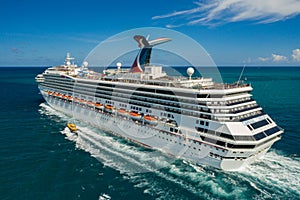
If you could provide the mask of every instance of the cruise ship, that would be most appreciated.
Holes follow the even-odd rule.
[[[143,36],[137,35],[132,38],[138,42],[139,52],[130,68],[125,68],[118,62],[115,69],[107,69],[100,73],[88,67],[88,63],[84,61],[82,66],[75,65],[72,57],[68,52],[64,65],[48,68],[43,73],[36,76],[40,92],[46,101],[51,107],[76,119],[142,146],[160,151],[168,155],[202,165],[212,166],[216,168],[228,171],[236,171],[252,163],[263,156],[275,142],[279,140],[284,131],[263,110],[252,97],[252,86],[240,81],[230,84],[213,82],[212,78],[202,77],[192,78],[194,67],[187,67],[187,77],[169,76],[163,70],[162,66],[152,65],[150,61],[152,49],[157,45],[171,41],[171,38],[160,38],[149,41]]]

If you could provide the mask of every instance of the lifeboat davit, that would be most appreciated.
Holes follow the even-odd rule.
[[[109,113],[114,113],[115,112],[115,108],[111,105],[105,105],[104,108],[105,111]]]
[[[129,113],[131,118],[135,120],[140,120],[141,118],[141,114],[134,111],[132,111]]]
[[[147,123],[152,124],[157,124],[158,121],[156,117],[149,115],[145,115],[144,117],[144,121]]]
[[[124,110],[126,109],[121,108],[117,110],[118,115],[123,116],[128,116],[128,111]]]

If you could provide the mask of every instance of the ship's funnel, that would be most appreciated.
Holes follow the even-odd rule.
[[[165,43],[172,40],[169,38],[159,38],[149,41],[143,36],[137,35],[135,35],[134,38],[138,43],[138,45],[141,49],[138,54],[130,70],[130,72],[136,73],[140,73],[143,72],[143,67],[149,65],[150,63],[152,48],[154,46]]]

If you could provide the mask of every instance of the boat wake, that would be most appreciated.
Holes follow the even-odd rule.
[[[275,200],[279,196],[285,197],[287,199],[293,199],[300,196],[300,190],[299,192],[300,184],[299,178],[300,176],[300,158],[293,158],[286,156],[284,156],[283,152],[273,150],[268,152],[261,161],[253,164],[242,171],[240,177],[245,179],[247,181],[256,189],[261,192],[263,197],[268,198],[275,198]],[[241,175],[244,175],[243,178]]]
[[[79,122],[77,125],[78,129],[77,134],[72,133],[67,127],[61,132],[67,139],[74,142],[77,148],[81,149],[88,152],[106,166],[113,168],[118,171],[123,178],[133,184],[135,187],[142,188],[144,192],[158,199],[189,199],[193,198],[240,199],[281,199],[283,198],[294,199],[300,196],[299,190],[300,186],[299,178],[300,174],[300,158],[283,156],[283,153],[275,150],[268,152],[262,160],[250,166],[239,172],[225,172],[210,167],[195,165],[189,162],[178,159],[176,160],[156,151],[143,148],[130,143],[124,140],[106,133],[96,128],[91,127]],[[45,104],[41,104],[40,114],[51,116],[59,116],[61,120],[67,122],[71,118],[54,110]]]

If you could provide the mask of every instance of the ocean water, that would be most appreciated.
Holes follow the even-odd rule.
[[[239,172],[225,172],[210,167],[195,165],[179,159],[175,161],[162,154],[143,148],[82,123],[78,123],[80,130],[78,137],[71,134],[65,127],[70,118],[50,108],[44,101],[37,88],[34,78],[36,74],[43,72],[45,68],[0,68],[0,159],[0,199],[300,199],[300,122],[300,68],[286,67],[247,67],[244,72],[243,80],[246,76],[248,82],[252,84],[254,97],[264,109],[285,131],[283,136],[261,160]],[[220,68],[223,79],[227,82],[236,81],[239,77],[242,68],[227,68]]]

